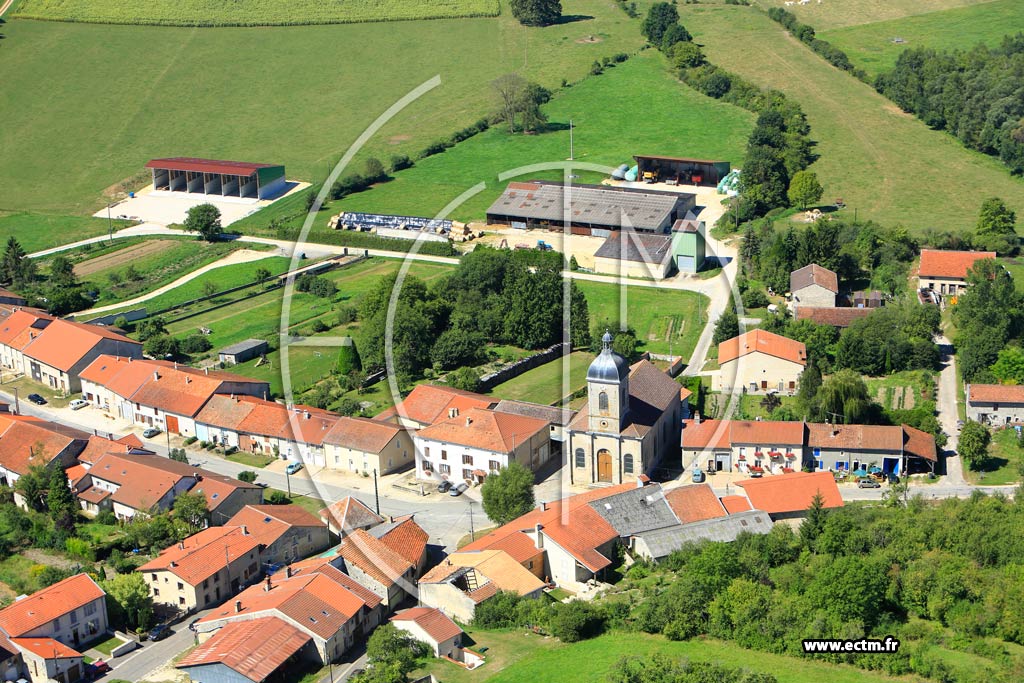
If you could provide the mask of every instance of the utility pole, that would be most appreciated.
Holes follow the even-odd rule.
[[[108,239],[112,244],[113,236],[112,238],[113,232],[111,215],[110,208],[111,210],[111,205],[108,201],[107,205],[108,221]]]
[[[469,517],[471,532],[471,542],[475,541],[475,531],[473,521],[473,502],[471,499],[469,502]]]
[[[574,149],[573,126],[573,122],[571,118],[569,121],[570,151],[570,155],[568,160],[574,160]]]
[[[379,497],[378,482],[378,476],[376,468],[374,468],[373,473],[374,486],[375,502],[375,510],[377,515],[380,515]]]
[[[286,476],[286,480],[287,494],[289,499],[291,499],[290,478],[290,474],[286,468],[285,472]]]

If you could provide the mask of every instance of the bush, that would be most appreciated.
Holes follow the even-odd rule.
[[[190,436],[183,440],[184,445],[190,445],[194,443],[198,440],[198,437],[194,436]]]
[[[291,501],[285,492],[276,490],[272,490],[264,497],[265,503],[272,505],[282,505],[289,504]]]
[[[565,603],[560,603],[553,605],[549,619],[550,628],[552,635],[567,643],[575,642],[599,635],[605,626],[606,616],[602,608],[590,602],[576,600]]]
[[[744,307],[748,309],[761,308],[768,306],[770,302],[765,293],[759,289],[751,289],[743,293],[742,298]]]
[[[321,319],[316,319],[312,324],[312,329],[313,333],[321,333],[329,330],[331,328]]]
[[[104,525],[112,526],[117,524],[117,519],[115,514],[110,510],[102,510],[97,515],[94,520],[97,523]]]
[[[237,479],[246,483],[251,483],[255,482],[259,475],[254,471],[248,470],[238,472]]]
[[[212,343],[206,335],[200,334],[194,334],[179,340],[179,351],[188,355],[203,353],[212,349]]]

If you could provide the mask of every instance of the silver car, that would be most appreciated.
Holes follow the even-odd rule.
[[[69,407],[73,410],[79,410],[88,406],[89,404],[88,402],[82,399],[77,399],[69,402]]]

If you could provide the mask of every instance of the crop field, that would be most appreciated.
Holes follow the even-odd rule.
[[[812,0],[806,5],[797,4],[786,6],[784,0],[757,0],[757,3],[767,9],[774,6],[780,6],[796,15],[801,22],[811,25],[819,32],[839,27],[867,24],[926,14],[959,7],[992,4],[992,0],[820,0]]]
[[[680,5],[681,20],[704,48],[711,61],[757,84],[781,90],[801,104],[809,119],[819,158],[812,166],[825,188],[825,201],[842,196],[849,207],[845,211],[889,225],[901,224],[918,233],[927,228],[958,231],[971,229],[983,198],[1000,195],[1018,213],[1024,212],[1024,181],[1009,174],[996,159],[965,149],[953,136],[931,129],[861,82],[829,65],[757,9],[731,6]]]
[[[428,3],[416,0],[335,0],[329,3],[318,0],[293,0],[286,2],[271,0],[235,0],[231,2],[212,0],[151,0],[145,4],[126,0],[22,0],[13,13],[13,17],[62,21],[116,24],[147,24],[171,26],[247,26],[325,24],[445,18],[496,16],[500,10],[498,0],[432,0]]]
[[[0,210],[0,235],[5,240],[10,236],[15,236],[25,251],[29,254],[71,242],[107,234],[110,228],[106,219],[78,216],[51,215],[33,212],[20,211],[8,212]],[[128,221],[113,220],[112,224],[114,232],[130,225]],[[0,160],[0,166],[12,161],[4,156]],[[0,126],[0,140],[4,139],[4,129]],[[4,108],[0,99],[0,111]],[[0,187],[0,196],[5,191]],[[0,61],[0,71],[4,67]]]
[[[706,97],[679,83],[668,71],[661,55],[652,49],[558,94],[544,109],[549,118],[549,131],[536,135],[510,135],[505,127],[497,126],[438,155],[424,159],[411,168],[395,174],[394,180],[362,193],[353,194],[336,204],[342,210],[423,215],[435,215],[451,200],[483,180],[488,187],[454,211],[453,217],[459,220],[482,220],[487,208],[506,186],[496,179],[500,173],[529,164],[564,161],[569,155],[569,119],[573,122],[574,159],[614,167],[632,160],[633,154],[651,153],[731,160],[737,166],[741,161],[754,116],[744,110]],[[525,178],[561,179],[562,171],[530,172]],[[596,182],[603,176],[574,170],[580,177],[578,182]]]
[[[353,141],[383,112],[414,88],[437,75],[442,83],[396,116],[373,137],[356,163],[373,154],[386,162],[395,154],[415,155],[427,145],[477,121],[497,108],[488,83],[512,70],[551,89],[584,78],[594,61],[622,52],[633,52],[643,44],[637,24],[609,0],[564,0],[563,11],[577,19],[545,28],[525,28],[506,12],[499,17],[258,28],[184,28],[149,26],[117,26],[11,19],[4,26],[0,111],[0,210],[85,214],[104,206],[104,190],[136,175],[152,157],[183,155],[283,163],[290,179],[321,181]],[[85,236],[78,231],[58,237],[42,234],[36,239],[54,244]]]
[[[997,0],[986,3],[910,16],[903,18],[819,32],[819,36],[845,51],[853,63],[873,75],[891,69],[902,51],[907,48],[926,47],[938,49],[969,49],[978,43],[997,45],[1005,35],[1024,28],[1024,4],[1018,0]],[[896,37],[903,42],[893,42]]]

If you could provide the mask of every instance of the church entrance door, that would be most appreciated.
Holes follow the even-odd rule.
[[[612,482],[612,457],[610,452],[604,448],[598,451],[597,458],[598,482]]]

